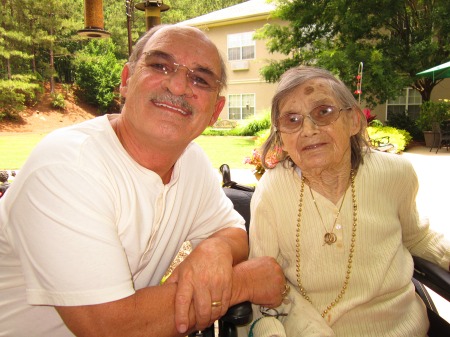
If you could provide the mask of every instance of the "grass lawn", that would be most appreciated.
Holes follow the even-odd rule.
[[[254,137],[221,136],[200,136],[194,141],[201,146],[208,156],[215,168],[219,168],[223,164],[228,164],[231,169],[253,169],[253,166],[248,164],[243,164],[244,158],[251,156],[252,152],[255,147],[254,141]]]
[[[0,133],[0,169],[15,170],[21,168],[23,164],[26,160],[31,152],[37,144],[46,134],[44,133],[40,134],[36,133],[22,133],[18,133],[10,134],[11,133],[5,134]]]
[[[252,169],[252,165],[243,164],[244,157],[250,156],[254,147],[254,142],[253,137],[238,137],[230,136],[226,137],[220,136],[201,136],[194,141],[199,144],[204,150],[212,162],[214,168],[219,168],[221,164],[227,163],[233,169],[241,169],[245,168]],[[46,134],[25,133],[5,134],[0,133],[0,169],[15,170],[20,169],[32,150],[36,145]]]

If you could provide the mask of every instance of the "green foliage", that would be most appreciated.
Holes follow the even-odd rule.
[[[447,100],[437,102],[429,101],[422,103],[419,116],[416,121],[416,125],[418,126],[420,130],[425,131],[432,131],[432,122],[437,122],[441,124],[441,127],[443,121],[450,119],[450,102]]]
[[[18,74],[38,73],[44,83],[55,79],[64,83],[75,83],[75,57],[79,58],[78,61],[79,80],[88,87],[94,87],[96,92],[81,87],[83,95],[89,95],[88,100],[94,102],[103,111],[116,107],[116,95],[111,88],[118,85],[116,67],[112,63],[129,57],[128,42],[134,45],[138,38],[146,31],[145,12],[135,9],[136,1],[103,1],[104,27],[111,35],[109,39],[115,47],[110,53],[116,57],[116,61],[109,54],[104,57],[110,59],[110,63],[86,56],[81,60],[82,56],[75,56],[87,45],[92,42],[76,33],[85,28],[84,15],[84,0],[4,0],[0,17],[0,79],[9,79]],[[245,0],[217,0],[194,2],[186,0],[168,0],[163,2],[171,6],[170,10],[161,14],[162,23],[174,23],[203,14],[239,3]],[[15,93],[12,97],[3,93],[4,102],[0,100],[1,112],[5,115],[5,106],[23,106],[19,97]],[[79,63],[84,61],[94,63],[98,62],[97,66],[91,65],[84,67]],[[93,79],[87,79],[91,70]],[[110,66],[109,71],[105,71],[105,66]],[[25,94],[24,101],[28,100]]]
[[[257,134],[259,132],[266,129],[269,129],[271,125],[270,117],[267,113],[264,117],[256,119],[253,119],[246,123],[241,126],[238,126],[237,129],[239,129],[239,135],[244,136],[253,136]]]
[[[82,51],[76,54],[74,62],[75,72],[75,82],[78,88],[77,95],[83,100],[98,107],[101,113],[105,113],[109,109],[114,108],[115,101],[118,96],[117,91],[121,78],[121,73],[124,62],[118,61],[114,53],[114,45],[108,38],[101,40],[91,40]]]
[[[203,131],[202,135],[207,136],[231,136],[232,134],[233,129],[217,129],[212,127],[208,127]]]
[[[389,143],[394,145],[397,153],[404,151],[408,144],[411,142],[412,138],[408,131],[399,129],[389,126],[376,127],[374,126],[369,126],[367,129],[370,139],[380,139],[384,137],[389,137]]]
[[[368,123],[369,126],[380,127],[384,126],[383,125],[383,124],[380,120],[376,119],[375,119]]]
[[[53,93],[51,96],[51,107],[59,109],[64,110],[66,106],[64,95],[61,93]]]
[[[439,81],[414,76],[417,72],[447,61],[450,56],[450,26],[448,18],[450,11],[450,2],[429,0],[419,1],[377,0],[368,1],[318,0],[277,0],[277,9],[274,16],[289,23],[287,25],[269,24],[257,31],[256,38],[266,39],[268,51],[282,53],[287,58],[277,61],[273,61],[261,71],[267,81],[275,82],[284,71],[292,66],[302,64],[323,67],[333,72],[351,88],[356,89],[356,77],[359,64],[363,62],[363,78],[362,97],[370,107],[383,103],[388,99],[395,99],[406,85],[411,85],[420,91],[424,101],[429,100],[431,91]]]
[[[35,78],[32,76],[14,76],[12,80],[0,80],[0,120],[20,120],[19,112],[23,110],[28,105],[35,104],[37,95],[41,90],[40,85],[32,82]]]
[[[408,131],[414,140],[423,140],[423,134],[416,124],[415,120],[413,120],[408,114],[407,116],[406,111],[402,113],[396,113],[390,114],[390,118],[387,122],[388,125],[395,128],[404,130]]]
[[[264,117],[240,121],[236,127],[232,129],[215,129],[209,126],[201,135],[224,136],[257,136],[259,132],[270,129],[271,123],[270,116],[267,112]]]
[[[269,137],[270,133],[270,129],[264,129],[266,130],[259,131],[256,135],[257,137],[255,141],[255,146],[258,148],[260,148],[267,139]]]

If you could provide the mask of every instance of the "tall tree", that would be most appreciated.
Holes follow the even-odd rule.
[[[31,37],[23,30],[23,26],[27,24],[26,19],[22,10],[22,0],[2,0],[3,11],[0,17],[0,58],[2,61],[1,70],[2,74],[1,78],[5,79],[10,79],[15,72],[15,68],[20,66],[25,61],[32,58],[27,49],[31,44]]]
[[[286,69],[299,64],[322,66],[336,73],[346,84],[355,88],[358,65],[363,61],[364,69],[363,97],[369,105],[384,103],[386,99],[397,97],[404,86],[412,86],[420,92],[424,101],[429,101],[432,89],[440,82],[414,76],[418,72],[449,60],[450,51],[450,1],[445,0],[304,0],[277,0],[276,17],[288,22],[288,25],[267,25],[257,33],[257,37],[267,39],[269,52],[279,52],[289,57],[280,61],[273,61],[261,71],[267,81],[275,82]]]
[[[116,51],[118,59],[125,59],[128,57],[131,48],[139,37],[145,32],[145,19],[144,12],[140,11],[135,8],[135,5],[145,1],[133,0],[113,0],[115,1],[104,2],[105,29],[111,34],[111,38],[116,46]]]
[[[45,78],[49,80],[50,84],[50,90],[53,94],[55,85],[54,81],[58,74],[55,69],[55,58],[65,54],[67,52],[62,42],[67,25],[65,21],[69,20],[71,15],[69,9],[74,7],[74,2],[67,0],[47,0],[45,1],[33,1],[33,8],[32,15],[35,19],[36,23],[33,28],[32,34],[34,35],[36,44],[40,50],[40,56],[44,58],[45,64]]]

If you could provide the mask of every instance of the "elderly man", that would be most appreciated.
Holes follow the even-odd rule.
[[[228,306],[247,300],[266,306],[275,306],[281,303],[285,280],[280,268],[272,258],[260,258],[247,261],[248,247],[242,219],[235,211],[221,189],[218,180],[205,155],[192,141],[208,126],[216,121],[226,101],[219,91],[227,84],[223,62],[216,47],[201,31],[190,27],[162,26],[150,30],[137,44],[122,73],[121,94],[127,100],[120,115],[107,115],[52,133],[38,145],[16,178],[7,195],[0,201],[0,336],[110,336],[183,336],[194,329],[203,329],[226,312]],[[175,270],[167,282],[160,286],[160,280],[185,240],[190,240],[196,248]]]

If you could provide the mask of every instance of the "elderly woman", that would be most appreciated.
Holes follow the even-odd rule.
[[[279,161],[275,167],[269,168],[259,182],[251,203],[250,257],[271,255],[280,263],[291,288],[284,304],[276,310],[257,307],[249,336],[426,336],[428,327],[426,308],[415,292],[411,279],[413,272],[412,254],[422,257],[448,269],[450,260],[450,242],[430,229],[428,223],[420,222],[415,202],[418,185],[417,177],[411,164],[401,156],[370,150],[366,135],[366,120],[354,97],[343,83],[326,70],[309,67],[299,67],[288,70],[282,77],[272,103],[272,130],[262,150],[263,162],[277,154]]]

